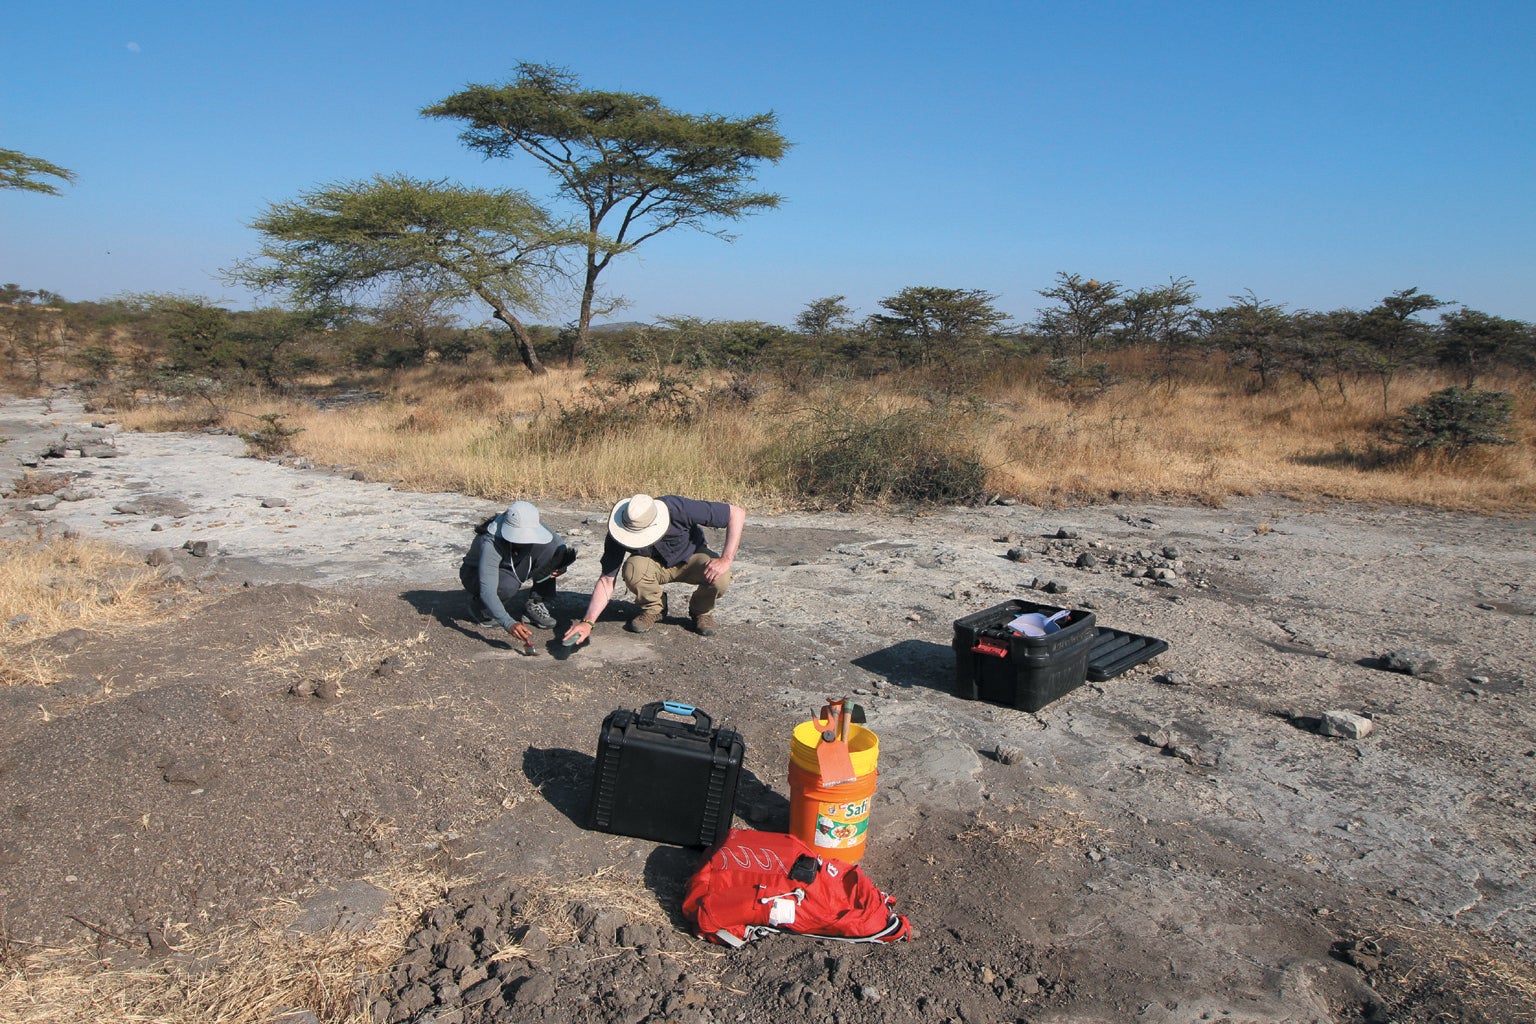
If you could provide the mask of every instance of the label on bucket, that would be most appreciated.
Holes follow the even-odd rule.
[[[825,848],[845,848],[857,846],[863,842],[868,823],[871,800],[867,797],[859,801],[842,803],[819,803],[815,832],[815,846]]]

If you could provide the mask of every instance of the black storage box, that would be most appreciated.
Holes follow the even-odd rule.
[[[672,702],[652,702],[637,711],[615,710],[604,719],[598,745],[590,814],[592,829],[683,846],[709,847],[730,830],[744,749],[741,735],[731,730],[713,727],[710,716],[691,705]],[[663,712],[690,720],[686,721],[658,718]]]
[[[1034,713],[1085,682],[1088,659],[1096,638],[1095,615],[1088,610],[1072,610],[1060,621],[1061,629],[1045,636],[1029,637],[1012,632],[1006,625],[1022,613],[1039,613],[1049,616],[1065,609],[1018,600],[1014,600],[955,620],[953,644],[956,658],[956,694],[963,699],[977,699]]]

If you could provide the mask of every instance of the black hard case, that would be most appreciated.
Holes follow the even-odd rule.
[[[1034,712],[1084,683],[1089,659],[1096,637],[1094,612],[1084,610],[1071,610],[1058,631],[1041,637],[1024,637],[1007,630],[1007,623],[1022,613],[1038,612],[1050,616],[1062,608],[1015,600],[955,620],[952,645],[956,655],[956,693],[960,698],[984,701]]]
[[[709,847],[730,830],[744,750],[743,738],[733,730],[713,727],[710,716],[691,705],[654,701],[635,711],[621,709],[611,712],[604,720],[598,744],[590,813],[592,829],[682,846]],[[691,719],[685,722],[657,717],[663,712]]]

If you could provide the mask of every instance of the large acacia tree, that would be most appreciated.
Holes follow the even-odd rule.
[[[559,194],[579,207],[583,218],[586,261],[578,322],[578,347],[586,345],[600,277],[614,259],[662,232],[686,225],[729,239],[722,229],[708,226],[779,205],[778,195],[750,190],[754,167],[761,161],[777,162],[788,148],[772,112],[738,118],[680,113],[663,105],[657,98],[641,94],[583,89],[578,79],[565,69],[523,62],[512,81],[499,85],[473,85],[423,110],[425,116],[462,121],[461,141],[489,157],[509,157],[520,151],[543,164],[554,176]]]
[[[55,177],[66,183],[74,183],[76,179],[75,173],[41,158],[31,156],[16,150],[0,149],[0,188],[30,191],[53,195],[59,195],[58,186],[49,181],[41,180],[42,176]]]
[[[251,225],[266,238],[257,256],[226,271],[228,280],[264,291],[286,292],[291,301],[306,307],[342,305],[387,288],[406,286],[452,301],[474,299],[482,300],[516,338],[522,360],[533,374],[545,373],[519,311],[538,311],[548,286],[561,277],[560,254],[572,237],[557,230],[546,213],[523,193],[513,190],[483,190],[442,182],[426,182],[403,176],[378,176],[369,181],[327,184],[288,202],[272,204]]]

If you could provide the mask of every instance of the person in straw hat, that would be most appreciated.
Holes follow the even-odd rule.
[[[478,625],[497,624],[524,645],[532,643],[531,625],[550,630],[556,623],[547,606],[556,595],[556,579],[575,558],[575,550],[541,523],[538,508],[526,501],[516,501],[500,514],[475,527],[475,537],[460,567],[460,580],[468,595],[470,618]],[[525,583],[533,583],[525,602],[519,623],[508,609]]]
[[[692,629],[703,636],[714,636],[715,628],[712,612],[718,598],[726,592],[746,519],[746,510],[734,504],[696,500],[675,495],[656,497],[639,493],[618,502],[610,511],[599,576],[585,615],[565,633],[566,643],[579,643],[589,638],[595,623],[610,600],[620,573],[642,611],[625,625],[630,632],[644,633],[663,618],[665,610],[665,585],[680,582],[696,586],[688,604]],[[708,549],[702,527],[723,528],[727,532],[721,552],[717,555]]]

